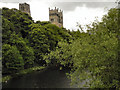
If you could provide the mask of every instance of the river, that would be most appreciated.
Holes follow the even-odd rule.
[[[3,83],[2,87],[5,88],[70,88],[70,81],[67,77],[65,73],[69,71],[70,70],[62,70],[62,71],[53,67],[54,68],[49,68],[45,70],[40,71],[36,71],[32,73],[24,75],[25,76],[14,78],[10,80],[6,83]]]

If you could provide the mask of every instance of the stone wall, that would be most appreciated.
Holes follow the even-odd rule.
[[[30,5],[26,3],[20,3],[19,6],[19,10],[21,10],[21,11],[26,13],[30,15],[31,15],[30,10]]]
[[[50,9],[49,7],[49,21],[53,24],[57,25],[59,27],[63,27],[63,12],[57,8],[57,10],[55,6],[55,9]]]

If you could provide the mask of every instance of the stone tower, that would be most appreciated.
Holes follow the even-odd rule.
[[[59,10],[57,7],[57,10],[55,6],[55,9],[50,9],[49,7],[49,21],[53,24],[57,25],[59,27],[63,27],[63,11]]]
[[[30,15],[31,17],[30,9],[30,5],[26,3],[20,3],[19,6],[19,10],[21,10],[21,11],[26,13]]]

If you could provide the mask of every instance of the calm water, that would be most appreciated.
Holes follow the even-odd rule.
[[[70,80],[66,77],[65,73],[69,71],[67,70],[65,70],[61,71],[55,68],[49,68],[49,69],[41,71],[37,71],[30,74],[24,75],[25,76],[15,78],[11,80],[4,84],[3,83],[3,88],[70,88]]]

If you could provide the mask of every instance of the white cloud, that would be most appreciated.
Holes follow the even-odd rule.
[[[14,8],[19,9],[19,4],[17,3],[0,3],[0,8],[4,7],[11,8],[9,9]]]
[[[74,29],[75,30],[79,27],[76,27],[77,23],[77,22],[81,24],[82,25],[88,24],[94,21],[96,16],[98,16],[98,20],[100,20],[105,13],[106,13],[108,12],[104,12],[104,8],[103,7],[97,8],[90,8],[84,5],[83,7],[83,4],[80,8],[80,6],[76,6],[76,8],[75,9],[68,12],[64,11],[64,8],[63,11],[64,14],[63,15],[64,27],[68,29],[72,29],[70,30]],[[33,20],[38,21],[36,20],[44,21],[48,21],[49,19],[49,9],[47,8],[53,4],[46,2],[48,3],[44,2],[48,0],[42,1],[44,0],[27,0],[30,5],[31,13],[31,17],[32,15]],[[1,1],[0,5],[0,9],[1,7],[16,8],[18,9],[19,8],[19,4],[17,3],[2,3]],[[53,5],[54,7],[54,2]]]
[[[37,20],[44,21],[48,21],[49,19],[49,12],[48,5],[44,2],[36,1],[38,2],[31,1],[30,3],[31,15],[36,22]]]
[[[117,0],[46,0],[44,1],[53,2],[115,2]]]
[[[75,11],[66,13],[64,13],[64,26],[68,29],[72,29],[77,30],[78,28],[77,26],[76,28],[77,22],[83,26],[87,24],[89,24],[95,20],[95,17],[98,17],[98,19],[100,22],[102,17],[104,17],[102,16],[108,12],[104,12],[104,8],[101,8],[97,9],[99,8],[96,9],[88,8],[84,6],[85,7],[76,7]]]
[[[25,2],[32,1],[30,0],[1,0],[1,2],[6,3],[16,3]]]

